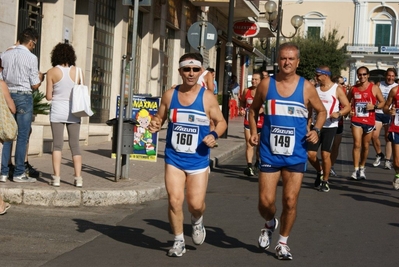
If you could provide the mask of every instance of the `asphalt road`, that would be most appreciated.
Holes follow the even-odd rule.
[[[257,248],[257,238],[264,223],[257,210],[257,181],[256,177],[248,178],[241,173],[245,165],[244,152],[236,155],[211,174],[207,197],[207,208],[204,220],[207,231],[207,237],[203,245],[197,247],[192,243],[191,236],[190,215],[185,213],[185,233],[187,252],[182,258],[170,258],[166,256],[167,250],[171,247],[173,238],[167,219],[167,200],[163,199],[139,205],[95,208],[68,208],[58,209],[27,206],[16,206],[9,210],[8,214],[0,218],[0,266],[134,266],[311,266],[399,266],[398,248],[399,242],[399,191],[393,190],[391,183],[394,171],[371,167],[372,157],[368,161],[366,181],[352,181],[347,179],[352,171],[350,160],[350,139],[344,139],[341,156],[335,170],[343,176],[331,178],[331,191],[327,193],[319,192],[313,189],[314,173],[311,169],[305,176],[299,202],[297,220],[288,242],[294,259],[290,262],[279,261],[274,256],[274,245],[278,238],[278,233],[274,233],[272,245],[267,252]],[[277,198],[278,216],[281,211],[281,187],[279,185]]]

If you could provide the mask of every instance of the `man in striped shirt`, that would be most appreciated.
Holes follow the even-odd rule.
[[[37,179],[28,177],[25,173],[25,161],[26,145],[28,141],[31,126],[33,107],[32,91],[37,90],[40,86],[44,76],[38,70],[38,59],[32,52],[37,42],[39,34],[32,28],[28,28],[19,34],[18,39],[20,44],[14,49],[7,51],[2,54],[2,67],[3,65],[2,78],[7,84],[9,88],[12,99],[13,99],[17,109],[15,116],[18,126],[18,133],[15,154],[15,168],[13,178],[13,182],[35,182]],[[8,164],[10,157],[10,153],[12,142],[5,142],[3,148],[2,154],[1,173],[0,180],[7,180],[9,169]]]

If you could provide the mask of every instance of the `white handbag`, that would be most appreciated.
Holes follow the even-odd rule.
[[[81,68],[76,68],[76,74],[75,83],[74,87],[72,91],[72,109],[71,111],[74,116],[79,117],[88,117],[93,115],[93,111],[91,109],[91,102],[89,92],[89,90],[87,86],[83,84],[83,79],[82,72]],[[80,76],[80,83],[78,83],[79,79]]]

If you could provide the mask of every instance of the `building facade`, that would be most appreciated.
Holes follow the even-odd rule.
[[[323,36],[328,33],[333,29],[337,29],[340,36],[344,37],[341,41],[341,45],[346,47],[347,54],[346,71],[343,71],[342,75],[348,77],[348,84],[354,84],[357,78],[355,70],[361,66],[365,66],[369,68],[371,73],[370,78],[375,81],[383,80],[384,73],[387,68],[392,67],[399,71],[399,0],[389,0],[385,1],[369,0],[340,0],[330,1],[326,0],[322,1],[310,0],[284,0],[282,6],[284,13],[284,17],[282,25],[282,30],[284,34],[288,35],[295,30],[290,24],[290,18],[295,15],[303,16],[304,22],[300,30],[299,34],[305,36],[309,34]],[[260,6],[261,14],[265,11],[264,5],[266,1],[261,1]]]
[[[0,52],[4,52],[10,46],[16,42],[18,32],[28,27],[33,27],[38,30],[40,36],[34,52],[39,57],[39,71],[44,72],[51,68],[50,53],[55,45],[60,42],[70,43],[75,49],[77,56],[76,64],[84,70],[85,82],[91,89],[92,108],[95,113],[92,117],[83,119],[81,136],[87,139],[92,124],[101,124],[116,116],[117,97],[124,88],[126,97],[130,90],[134,94],[142,94],[162,97],[163,92],[181,80],[178,74],[178,60],[183,53],[199,51],[191,46],[187,39],[187,32],[194,23],[203,20],[213,24],[217,30],[215,38],[216,45],[203,52],[205,67],[213,67],[216,71],[219,88],[223,88],[225,57],[229,11],[229,0],[158,0],[142,1],[151,4],[138,7],[137,29],[133,29],[134,21],[134,0],[50,0],[37,1],[27,0],[1,0],[0,5],[0,25],[1,29]],[[233,74],[245,78],[248,67],[248,59],[255,53],[251,38],[241,39],[234,36]],[[235,8],[234,21],[245,19],[255,20],[259,15],[259,0],[251,1],[234,1]],[[39,116],[35,123],[48,123],[48,116]],[[135,58],[135,66],[131,66],[131,58]],[[123,56],[126,56],[126,65],[123,65]],[[45,82],[39,90],[45,91]],[[134,39],[135,43],[136,50],[132,52]]]

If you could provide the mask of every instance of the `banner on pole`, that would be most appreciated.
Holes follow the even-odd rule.
[[[137,120],[138,124],[134,126],[134,141],[132,154],[130,154],[130,159],[137,160],[155,162],[157,161],[158,150],[158,145],[159,133],[152,133],[147,129],[150,123],[153,116],[158,112],[158,108],[160,104],[160,98],[156,97],[144,96],[139,96],[135,95],[132,99],[132,119]],[[117,100],[117,118],[119,115],[119,110],[120,98],[118,95]],[[111,157],[116,157],[115,153]],[[124,115],[126,110],[124,106]]]

